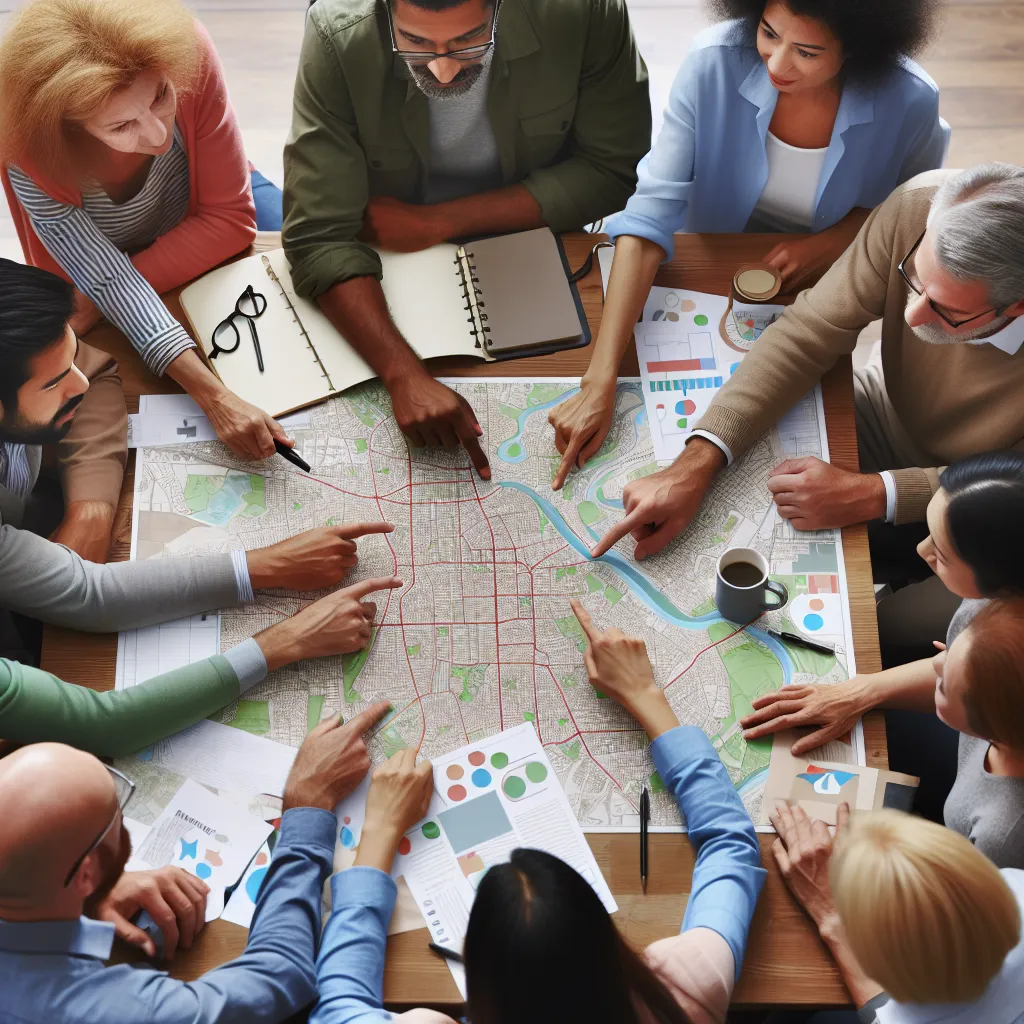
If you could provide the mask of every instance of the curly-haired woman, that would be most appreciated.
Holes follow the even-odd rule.
[[[782,274],[787,290],[800,285],[829,265],[851,242],[871,209],[915,174],[942,166],[950,129],[938,116],[938,86],[908,55],[929,37],[936,0],[707,0],[710,11],[728,19],[700,34],[675,78],[660,135],[638,167],[639,184],[625,211],[607,224],[616,250],[596,349],[578,395],[558,407],[550,416],[563,459],[554,483],[558,488],[575,462],[581,465],[600,448],[612,420],[616,372],[660,264],[673,254],[673,232],[813,232],[808,239],[779,245],[766,257]]]
[[[282,428],[265,413],[230,392],[201,360],[189,335],[159,299],[159,294],[189,281],[250,245],[258,228],[280,229],[281,193],[249,166],[217,53],[206,31],[178,0],[32,0],[11,22],[0,44],[0,152],[4,187],[27,262],[65,277],[76,286],[76,313],[71,326],[82,335],[103,315],[126,334],[153,373],[171,375],[203,408],[223,441],[241,458],[261,458],[274,454],[274,436],[287,441]]]

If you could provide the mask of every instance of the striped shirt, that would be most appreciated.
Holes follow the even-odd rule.
[[[155,291],[130,261],[128,254],[144,249],[183,220],[187,214],[189,195],[188,163],[178,126],[169,152],[154,158],[143,186],[137,195],[122,204],[116,204],[100,188],[83,192],[83,207],[58,202],[41,189],[15,165],[8,168],[11,185],[41,241],[75,285],[94,302],[104,316],[127,336],[153,373],[161,376],[173,360],[195,344],[165,306]]]
[[[31,473],[25,444],[9,442],[0,443],[0,485],[18,497],[23,499],[27,497],[32,485]]]

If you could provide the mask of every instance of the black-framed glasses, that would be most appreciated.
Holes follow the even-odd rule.
[[[408,64],[415,66],[424,66],[440,58],[448,58],[467,64],[476,63],[484,58],[494,45],[497,20],[501,0],[494,0],[494,4],[490,29],[490,38],[486,43],[452,50],[443,53],[403,50],[398,47],[391,7],[392,0],[382,0],[386,10],[393,52],[400,57]]]
[[[989,309],[968,318],[957,320],[952,318],[929,297],[928,304],[933,312],[952,328],[959,328],[990,314],[997,318],[1003,315],[1012,302],[1001,307]],[[907,265],[920,246],[927,232],[923,232],[905,256],[898,265],[898,272],[906,284],[917,296],[925,296],[919,279],[915,281],[909,274],[917,275],[913,265],[908,273]]]
[[[236,317],[243,317],[248,324],[255,350],[259,371],[264,373],[264,364],[255,321],[259,317],[266,311],[267,301],[264,295],[255,291],[250,284],[238,298],[233,312],[216,326],[211,337],[212,349],[208,357],[213,359],[222,354],[231,354],[237,350],[241,342],[241,335],[235,322]]]
[[[68,887],[86,859],[104,840],[123,813],[135,789],[135,783],[115,768],[105,765],[106,769],[113,779],[117,800],[117,807],[109,822],[81,856],[75,862],[64,881],[64,888]]]

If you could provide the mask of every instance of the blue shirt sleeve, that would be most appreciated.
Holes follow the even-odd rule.
[[[742,964],[749,927],[767,872],[761,867],[759,846],[754,826],[719,757],[705,734],[694,726],[680,726],[658,737],[651,745],[652,758],[663,781],[675,797],[697,852],[690,893],[681,931],[702,927],[716,931],[729,945],[735,960],[737,978]]]
[[[323,883],[333,868],[336,821],[334,815],[322,809],[293,808],[282,816],[280,838],[259,896],[245,952],[237,959],[211,971],[194,982],[184,983],[161,973],[132,972],[139,980],[111,987],[110,999],[147,1008],[143,1018],[151,1024],[264,1024],[277,1024],[316,999],[315,963],[320,925],[320,900]]]
[[[638,164],[638,186],[623,212],[612,217],[606,224],[606,230],[613,241],[622,234],[645,238],[659,245],[670,260],[674,252],[674,233],[683,227],[694,176],[696,105],[696,88],[695,84],[697,56],[691,54],[683,63],[673,82],[662,128],[652,149]]]
[[[392,1014],[383,1008],[382,994],[387,930],[397,897],[397,886],[390,876],[375,868],[356,866],[335,875],[332,880],[333,910],[324,931],[321,952],[317,962],[317,982],[320,998],[309,1019],[310,1024],[365,1024],[392,1020]]]

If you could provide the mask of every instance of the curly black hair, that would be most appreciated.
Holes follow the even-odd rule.
[[[848,77],[864,80],[884,77],[892,69],[900,55],[913,55],[927,43],[936,27],[939,0],[783,0],[786,7],[796,15],[816,19],[824,23],[840,41],[845,55],[844,72]],[[753,41],[766,6],[766,0],[706,0],[706,9],[715,20],[740,19],[746,22]]]

